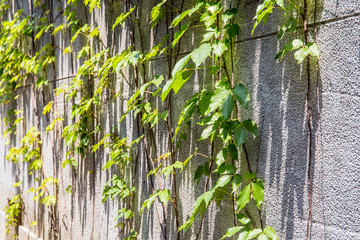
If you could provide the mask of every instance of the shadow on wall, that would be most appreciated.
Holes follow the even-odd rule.
[[[271,204],[266,206],[267,215],[265,218],[266,222],[271,222],[272,226],[277,230],[281,239],[292,239],[299,237],[299,233],[295,234],[296,229],[301,229],[302,238],[305,238],[308,213],[308,190],[307,180],[308,176],[309,134],[307,123],[307,102],[306,98],[307,88],[307,74],[305,61],[299,65],[293,57],[293,53],[288,54],[280,64],[275,60],[276,50],[280,50],[289,39],[277,40],[275,35],[238,43],[238,61],[236,65],[244,80],[249,89],[253,107],[252,112],[253,119],[257,119],[260,135],[259,140],[252,141],[250,148],[253,152],[250,155],[252,170],[256,170],[265,183],[265,198],[271,199]],[[317,115],[316,111],[317,107],[316,94],[317,80],[321,85],[321,81],[317,73],[317,63],[312,59],[310,68],[311,80],[310,92],[312,117],[312,160],[311,177],[314,181],[314,155],[315,132]],[[299,31],[298,36],[291,36],[291,39],[298,38],[303,39],[303,32]],[[322,95],[320,90],[320,105]],[[252,147],[258,145],[258,149]],[[323,106],[319,105],[320,111]]]
[[[306,97],[307,85],[305,65],[298,65],[290,53],[282,63],[278,63],[273,59],[279,46],[283,46],[285,41],[278,43],[275,35],[258,39],[241,42],[235,45],[235,66],[236,76],[241,76],[241,79],[236,78],[234,83],[244,83],[249,88],[252,101],[252,113],[244,112],[244,116],[251,116],[259,124],[260,138],[249,142],[251,169],[264,179],[267,194],[278,201],[272,200],[274,204],[266,208],[273,213],[277,212],[281,217],[268,215],[266,219],[277,224],[275,228],[284,239],[294,239],[295,219],[307,220],[307,190],[308,140]],[[72,184],[75,188],[71,200],[70,235],[73,227],[72,223],[79,215],[79,221],[83,237],[90,228],[90,237],[100,237],[95,221],[103,218],[96,205],[101,204],[101,195],[98,190],[109,180],[116,171],[103,173],[101,170],[107,159],[105,153],[88,154],[79,161],[79,170],[71,174]],[[111,102],[109,90],[106,94],[108,103],[101,109],[95,109],[102,113],[99,120],[90,119],[89,126],[93,127],[95,122],[108,127],[116,126],[124,110],[124,105],[122,101]],[[231,206],[227,205],[224,212],[214,211],[206,213],[202,235],[206,236],[211,234],[219,238],[225,233],[211,228],[213,219],[216,227],[218,222],[223,222],[231,212]],[[135,200],[136,204],[145,200],[152,193],[150,184],[144,184],[146,176],[146,168],[145,155],[137,156],[143,169],[139,170],[135,183],[142,191],[140,198]],[[141,217],[142,223],[136,227],[141,227],[143,239],[151,239],[158,223],[153,221],[157,218],[155,211],[149,211]],[[107,32],[112,32],[112,24],[120,13],[115,9],[122,9],[119,4],[113,2],[105,6],[101,11],[99,19],[105,19]],[[116,50],[126,48],[132,40],[128,34],[123,34],[116,31],[111,35],[107,35],[107,44]],[[105,212],[107,235],[113,226],[112,211],[120,207],[115,202],[107,203],[100,208]],[[120,136],[130,128],[133,136],[138,136],[138,126],[127,117],[119,132]],[[193,144],[199,137],[201,133],[198,129],[194,136],[189,136],[190,142],[185,143],[186,155],[192,154],[196,147],[197,143]],[[52,149],[52,153],[56,158],[55,165],[56,177],[59,177],[61,156],[57,156],[60,149],[65,149],[62,141],[60,147]],[[179,188],[187,189],[189,184],[193,184],[192,177],[187,172],[185,179],[178,179]],[[186,220],[189,204],[180,202],[182,221]],[[69,69],[76,70],[75,56],[67,60]],[[112,79],[115,87],[125,92],[124,82],[118,83],[118,79]],[[197,80],[200,87],[204,82],[201,77],[206,78],[207,74],[199,71]],[[197,186],[192,186],[196,192],[196,198],[203,189],[204,181]],[[192,171],[201,163],[201,159],[194,158],[191,165]],[[313,100],[316,89],[316,82],[313,74],[311,85]],[[173,212],[168,211],[169,226],[174,226]],[[60,224],[60,234],[68,230],[66,226]],[[40,222],[38,231],[42,231],[45,237],[45,230]],[[95,142],[102,138],[101,134],[91,141]],[[41,216],[45,212],[42,207],[37,214]],[[258,2],[249,5],[254,11]],[[23,106],[28,109],[29,120],[31,112],[30,106]],[[59,200],[66,204],[66,196]],[[313,109],[317,109],[316,102],[312,104]],[[207,151],[208,146],[198,146]],[[169,233],[172,237],[176,235],[176,231]],[[80,9],[79,14],[85,16],[86,14]],[[312,61],[312,70],[317,66]],[[87,23],[96,19],[87,19]],[[188,91],[195,90],[190,86]],[[60,63],[59,72],[63,68]],[[269,209],[273,206],[277,211]],[[99,45],[93,47],[99,50]],[[63,41],[68,42],[66,36]],[[65,122],[70,122],[69,117]]]

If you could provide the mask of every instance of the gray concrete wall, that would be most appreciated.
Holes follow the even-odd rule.
[[[260,134],[258,139],[251,139],[247,142],[252,170],[264,181],[265,187],[264,221],[275,229],[281,239],[305,239],[308,213],[308,202],[307,173],[309,144],[308,139],[306,97],[307,85],[305,64],[298,65],[291,53],[280,63],[274,60],[275,53],[284,46],[285,40],[277,41],[276,36],[279,26],[283,21],[278,12],[274,13],[265,27],[257,29],[251,37],[252,20],[258,1],[233,1],[240,13],[237,19],[241,26],[241,33],[235,42],[234,61],[235,83],[242,83],[248,86],[252,100],[250,110],[241,113],[244,118],[251,117],[258,123]],[[316,23],[317,41],[321,51],[318,70],[315,60],[311,62],[311,100],[313,129],[312,205],[311,239],[360,239],[359,179],[360,167],[360,150],[359,146],[360,128],[360,5],[357,0],[329,1],[318,1]],[[67,148],[61,138],[61,128],[47,135],[45,129],[48,123],[46,117],[41,117],[45,176],[58,176],[59,186],[57,209],[59,239],[116,239],[119,233],[113,220],[120,205],[115,201],[101,205],[103,185],[111,178],[110,172],[100,171],[108,156],[104,152],[78,159],[79,165],[75,172],[61,166]],[[112,24],[124,8],[120,3],[104,1],[100,10],[94,10],[93,14],[87,16],[82,8],[77,9],[79,18],[100,27],[100,32],[105,44],[117,51],[127,48],[131,37],[124,31],[111,32]],[[19,239],[53,239],[48,210],[31,200],[32,194],[24,194],[25,210],[19,230]],[[8,140],[0,137],[0,220],[0,239],[6,239],[4,232],[4,207],[14,194],[13,183],[19,180],[24,182],[24,193],[32,186],[32,178],[24,174],[17,175],[14,165],[4,159],[9,146],[4,143]],[[203,191],[204,181],[197,185],[192,182],[194,170],[202,162],[201,158],[194,158],[185,174],[178,178],[181,222],[185,222],[190,214],[196,197]],[[214,203],[206,214],[201,239],[219,239],[233,223],[231,204],[223,204],[220,210]],[[97,109],[99,123],[108,131],[117,123],[126,108],[126,101],[131,93],[126,85],[118,79],[114,83],[117,91],[123,91],[123,97],[113,100],[106,94],[103,109]],[[53,88],[70,83],[70,79],[62,79],[74,75],[80,63],[75,56],[63,55],[57,50],[56,74],[48,74],[61,80],[50,82],[45,95],[46,101],[54,100]],[[18,144],[22,136],[34,123],[34,107],[31,86],[28,84],[18,90],[20,95],[15,106],[23,109],[26,120],[17,130],[18,134],[12,142]],[[149,19],[150,1],[143,1],[138,9],[142,14],[142,38],[136,35],[137,44],[143,43],[145,49],[149,49],[159,39],[167,33],[162,22],[155,31],[145,24]],[[155,209],[139,216],[136,225],[139,230],[139,239],[161,239],[161,233]],[[175,120],[181,107],[190,94],[213,82],[204,80],[205,72],[198,71],[174,99]],[[151,187],[145,179],[147,173],[144,156],[139,156],[139,172],[135,182],[140,193],[135,204],[140,205],[151,193]],[[178,157],[190,155],[197,147],[206,153],[210,148],[197,140],[202,130],[196,126],[192,126],[192,134],[188,136],[189,141],[183,146]],[[71,104],[60,95],[56,97],[56,109],[65,115],[64,126],[70,122]],[[149,75],[166,74],[166,60],[160,56],[148,66]],[[194,30],[183,37],[182,53],[193,49],[193,45],[202,35]],[[119,130],[120,135],[136,135],[136,122],[129,116]],[[69,34],[57,35],[55,44],[61,47],[69,45]],[[173,211],[167,208],[169,229],[174,228]],[[65,188],[71,184],[75,190],[72,195],[65,193]],[[157,137],[164,150],[166,141],[160,133]],[[319,100],[317,104],[316,85],[318,79],[320,84]],[[36,104],[41,111],[43,107],[42,99],[37,99]],[[39,221],[38,225],[29,228],[30,223],[35,219]],[[54,1],[54,10],[65,3]],[[170,232],[168,239],[175,239],[176,232]],[[192,239],[190,230],[182,239]],[[27,9],[27,1],[22,1],[20,7]],[[320,108],[320,120],[318,125],[316,111]],[[2,107],[0,114],[3,119],[6,107]],[[58,17],[55,24],[60,24],[64,19]],[[190,1],[185,1],[185,7],[191,6]],[[256,217],[256,212],[249,209],[250,213]],[[26,165],[21,171],[26,172]],[[302,37],[301,30],[298,37]]]

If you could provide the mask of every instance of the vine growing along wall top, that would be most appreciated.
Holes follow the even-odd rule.
[[[264,185],[250,165],[246,139],[259,137],[258,125],[242,113],[250,110],[251,98],[243,80],[237,78],[234,68],[236,56],[235,41],[240,31],[241,24],[236,16],[242,10],[235,7],[235,1],[175,1],[167,0],[157,1],[151,9],[146,9],[142,1],[124,1],[119,5],[124,11],[112,22],[106,22],[114,35],[121,32],[128,36],[125,49],[117,50],[115,37],[103,36],[103,30],[93,22],[93,17],[103,4],[100,0],[66,1],[56,10],[54,1],[33,1],[23,10],[7,1],[2,0],[0,5],[1,17],[0,46],[0,98],[3,105],[8,111],[4,121],[7,128],[3,135],[9,138],[10,147],[6,158],[16,166],[18,179],[24,174],[33,175],[30,191],[34,200],[44,204],[50,216],[50,234],[52,239],[60,239],[59,223],[66,222],[71,237],[73,219],[58,214],[57,201],[60,187],[73,197],[77,190],[76,185],[60,186],[59,171],[55,170],[56,165],[71,169],[73,179],[78,178],[81,167],[92,161],[94,168],[89,173],[98,174],[102,171],[109,176],[102,193],[102,203],[119,202],[120,209],[112,225],[118,227],[119,239],[138,239],[142,237],[140,229],[145,219],[142,215],[152,211],[161,231],[161,239],[207,239],[203,232],[204,219],[209,209],[222,211],[231,208],[230,218],[233,223],[226,229],[216,229],[226,238],[235,237],[239,239],[278,239],[276,231],[264,221],[261,209],[264,204]],[[256,9],[252,34],[261,23],[266,24],[273,11],[283,15],[286,21],[280,28],[278,38],[283,47],[274,58],[281,61],[287,53],[294,51],[294,57],[300,63],[306,60],[308,73],[310,56],[319,57],[319,50],[316,43],[310,41],[307,23],[309,14],[306,1],[265,0]],[[7,229],[20,224],[27,217],[24,196],[26,187],[22,180],[13,185],[18,193],[10,200],[6,210],[8,220]],[[182,182],[190,178],[196,188],[204,189],[201,193],[197,192],[190,215],[184,215],[183,202],[188,198],[179,192]],[[104,108],[119,101],[124,102],[125,110],[108,129],[101,120]],[[58,54],[68,55],[73,67],[78,64],[73,76],[60,78],[56,63]],[[16,104],[26,85],[31,87],[31,103],[33,118],[26,120],[23,106]],[[43,150],[43,139],[51,139],[53,174],[46,172]],[[145,39],[151,38],[145,34],[157,32],[164,28],[165,34],[148,48]],[[304,39],[292,39],[285,43],[281,40],[285,35],[291,35],[302,28],[304,32]],[[58,35],[71,37],[66,47],[56,45]],[[187,86],[194,85],[194,74],[201,83],[199,90],[189,91]],[[59,100],[71,105],[71,113],[59,109]],[[160,75],[154,70],[154,61],[161,63],[164,70]],[[184,45],[191,33],[195,33],[191,49]],[[185,156],[184,145],[189,147],[189,141],[194,147],[192,153]],[[150,194],[145,194],[138,188],[150,185]],[[124,131],[129,121],[133,127],[133,131]],[[142,15],[148,10],[149,22],[142,22],[147,18]],[[30,225],[36,225],[39,219],[34,219]],[[99,163],[105,158],[106,162],[102,167]],[[85,19],[81,18],[79,12],[84,13]],[[13,237],[18,238],[15,230]],[[142,25],[149,28],[144,31]],[[16,142],[12,139],[22,139]],[[61,153],[66,148],[66,154]]]

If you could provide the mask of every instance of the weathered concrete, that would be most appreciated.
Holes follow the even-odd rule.
[[[274,13],[265,27],[257,29],[251,37],[252,23],[251,19],[259,2],[250,0],[232,2],[240,10],[237,20],[241,25],[241,35],[236,39],[234,55],[234,83],[244,83],[249,89],[252,100],[250,110],[241,112],[244,118],[251,117],[259,124],[260,137],[247,142],[252,169],[265,181],[264,221],[278,232],[281,239],[305,239],[308,210],[307,168],[308,164],[308,132],[306,122],[306,94],[307,86],[304,64],[298,65],[290,53],[281,64],[273,60],[276,53],[284,45],[286,40],[277,41],[276,36],[279,24],[284,21],[278,12]],[[359,151],[360,123],[359,113],[360,101],[360,6],[357,0],[331,1],[319,1],[316,23],[317,39],[321,52],[318,72],[315,61],[311,63],[311,87],[313,134],[312,209],[311,239],[360,239],[359,181],[360,165]],[[103,185],[111,178],[109,172],[100,171],[107,159],[106,153],[99,153],[78,160],[79,166],[76,171],[61,167],[67,148],[61,139],[61,133],[57,131],[50,134],[42,134],[45,176],[58,176],[59,188],[57,208],[59,239],[116,239],[118,232],[114,220],[121,205],[115,201],[101,205]],[[85,14],[83,9],[77,9],[77,14],[81,19],[100,27],[100,33],[105,45],[112,47],[115,52],[127,48],[132,40],[127,33],[118,29],[111,33],[112,24],[125,7],[119,3],[114,2],[105,4],[90,16]],[[49,214],[46,209],[33,202],[31,194],[24,194],[25,212],[19,232],[20,239],[51,239]],[[6,139],[0,138],[0,206],[1,210],[15,193],[11,185],[20,180],[24,182],[24,193],[33,186],[33,178],[23,174],[16,176],[15,167],[4,159],[9,146],[5,144]],[[126,110],[126,101],[131,93],[129,88],[118,79],[114,83],[116,91],[122,91],[122,97],[112,101],[109,94],[105,95],[103,108],[96,110],[99,117],[96,121],[101,124],[106,132],[110,131]],[[180,201],[181,221],[185,222],[190,214],[196,197],[203,191],[204,181],[200,181],[199,185],[194,184],[192,175],[196,168],[204,160],[195,157],[183,176],[178,178]],[[231,205],[222,206],[221,211],[214,204],[205,216],[202,239],[219,239],[232,224]],[[70,79],[61,79],[73,75],[80,64],[75,55],[63,55],[56,49],[57,59],[55,76],[59,81],[51,82],[46,94],[46,101],[53,100],[52,90],[61,85],[70,83]],[[142,38],[136,33],[135,42],[143,45],[144,49],[149,49],[167,33],[163,23],[152,30],[145,24],[149,18],[150,1],[141,1],[142,6],[138,8],[142,15]],[[20,97],[15,105],[23,110],[26,121],[20,125],[13,143],[19,144],[21,138],[34,123],[34,105],[30,86],[19,89]],[[206,72],[198,71],[175,97],[174,108],[174,120],[178,116],[182,105],[191,94],[213,83],[212,79],[205,81]],[[155,209],[145,213],[136,224],[140,234],[140,239],[160,239],[161,233]],[[178,157],[189,156],[197,147],[205,153],[210,148],[198,140],[202,130],[197,126],[190,126],[192,130]],[[139,156],[140,166],[136,184],[141,196],[134,202],[139,206],[151,193],[151,186],[145,179],[147,170],[144,156]],[[150,77],[156,74],[167,75],[166,59],[160,57],[147,66]],[[202,35],[193,30],[184,36],[181,52],[185,53],[193,48]],[[71,110],[71,104],[60,95],[56,99],[56,110],[65,113],[65,125],[71,122],[68,114]],[[128,134],[136,136],[137,129],[135,121],[130,117],[125,119],[119,131],[120,136]],[[65,48],[69,43],[69,34],[59,34],[55,40],[56,45]],[[0,210],[0,239],[4,239],[4,215]],[[159,134],[155,137],[160,143],[162,152],[166,147],[166,138]],[[168,226],[174,227],[173,211],[168,207],[167,214],[171,220],[167,222]],[[41,127],[44,133],[48,123],[46,117],[41,117]],[[317,78],[319,82],[319,107],[317,103],[316,90]],[[64,192],[68,185],[73,185],[73,195]],[[30,222],[38,220],[38,224],[29,230]],[[42,110],[42,99],[37,99],[38,109]],[[175,239],[176,232],[169,232],[169,239]],[[320,108],[320,120],[318,125],[316,109]],[[194,230],[190,230],[183,239],[189,239]],[[21,1],[21,7],[27,8],[27,1]],[[3,106],[0,112],[2,119],[6,111]],[[63,20],[60,16],[55,24],[61,24]],[[56,8],[64,2],[54,2]],[[192,5],[185,1],[185,8]],[[248,210],[256,217],[256,211]],[[76,49],[80,48],[81,44],[77,42]],[[26,173],[27,165],[21,170]],[[298,37],[302,37],[301,30]]]

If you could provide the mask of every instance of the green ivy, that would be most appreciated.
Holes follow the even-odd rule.
[[[240,26],[235,20],[239,10],[232,7],[231,1],[213,1],[199,0],[190,8],[185,10],[165,0],[156,2],[150,12],[149,28],[161,27],[157,24],[166,24],[174,34],[166,36],[146,52],[132,41],[128,49],[117,52],[105,45],[100,35],[99,28],[76,19],[79,3],[91,14],[102,6],[100,0],[68,1],[62,12],[65,22],[57,26],[50,19],[51,10],[40,0],[34,1],[34,7],[42,12],[41,17],[25,16],[23,10],[18,11],[9,19],[5,19],[10,5],[3,0],[0,3],[1,22],[0,37],[0,103],[7,106],[18,98],[17,89],[32,80],[34,94],[42,94],[49,84],[47,73],[56,61],[54,43],[41,44],[61,33],[67,33],[71,29],[70,45],[59,51],[75,57],[81,64],[69,84],[64,84],[55,89],[56,97],[63,93],[66,101],[72,104],[68,122],[63,128],[65,113],[56,112],[56,101],[43,102],[42,114],[53,119],[47,123],[46,132],[41,132],[39,124],[30,128],[19,143],[9,149],[6,159],[16,164],[28,164],[28,174],[37,174],[37,186],[30,189],[34,194],[34,201],[38,200],[50,210],[57,204],[56,191],[51,194],[50,185],[57,189],[57,176],[45,176],[43,172],[42,137],[58,129],[68,149],[65,159],[61,160],[61,167],[71,166],[72,171],[76,171],[79,158],[101,151],[106,153],[107,161],[101,170],[114,174],[104,186],[102,203],[115,200],[120,202],[121,207],[115,220],[115,226],[120,228],[125,239],[137,239],[139,229],[136,223],[146,211],[155,206],[164,239],[167,239],[166,209],[173,209],[175,225],[171,226],[177,233],[177,239],[198,221],[200,229],[193,234],[198,239],[206,212],[213,203],[221,208],[223,202],[233,203],[234,226],[229,226],[222,239],[235,236],[239,239],[279,239],[272,226],[263,226],[261,215],[264,202],[264,184],[249,167],[245,169],[239,167],[249,163],[245,144],[249,137],[259,137],[259,130],[255,122],[242,116],[242,111],[251,109],[251,97],[246,86],[240,83],[234,83],[232,68],[234,41],[239,36]],[[265,0],[256,9],[252,35],[260,23],[266,24],[273,11],[281,11],[287,19],[280,28],[278,40],[299,30],[299,20],[293,16],[304,16],[304,7],[301,1]],[[124,96],[119,92],[115,92],[112,79],[121,79],[131,92],[127,102],[127,108],[111,132],[105,132],[96,120],[101,109],[104,105],[104,94],[108,91],[112,93],[112,101]],[[194,183],[205,182],[205,191],[195,199],[191,216],[183,216],[187,221],[182,221],[179,212],[179,205],[183,196],[179,195],[177,180],[186,174],[193,176]],[[290,39],[274,58],[282,61],[288,52],[294,51],[294,58],[300,63],[311,56],[318,58],[320,53],[317,43],[299,39]],[[178,94],[197,71],[204,71],[208,74],[202,81],[213,80],[214,84],[209,84],[185,100],[179,119],[173,120],[175,114],[172,106]],[[139,6],[125,0],[128,11],[122,12],[111,25],[113,32],[120,28],[134,35],[140,25]],[[138,159],[141,153],[145,156],[147,176],[146,180],[150,183],[152,192],[137,208],[134,201],[142,195],[135,186],[134,178],[139,164]],[[187,157],[178,153],[189,132],[195,129],[189,125],[201,127],[200,144],[212,146],[210,153],[204,154],[197,149]],[[10,200],[6,210],[8,231],[10,225],[15,226],[24,206],[21,191]],[[16,133],[17,125],[26,120],[20,109],[10,109],[4,119],[7,130],[3,132],[7,138]],[[153,59],[161,55],[168,60],[169,75],[157,75],[150,77],[147,67]],[[195,29],[202,34],[201,41],[193,44],[197,47],[184,55],[180,54],[182,38]],[[121,138],[116,132],[126,117],[134,120],[139,128],[137,136],[127,135]],[[245,208],[257,207],[260,226],[256,224]],[[194,173],[184,170],[195,157],[201,162]],[[165,151],[160,151],[160,144],[154,138],[161,133],[167,145]],[[178,13],[169,24],[166,20],[172,12]],[[172,182],[172,186],[161,186],[167,178]],[[65,191],[69,194],[75,194],[71,184]],[[75,44],[82,44],[80,51],[75,51]],[[160,126],[165,126],[165,133],[160,130]],[[215,182],[211,187],[210,178]],[[23,186],[19,182],[15,187]]]

